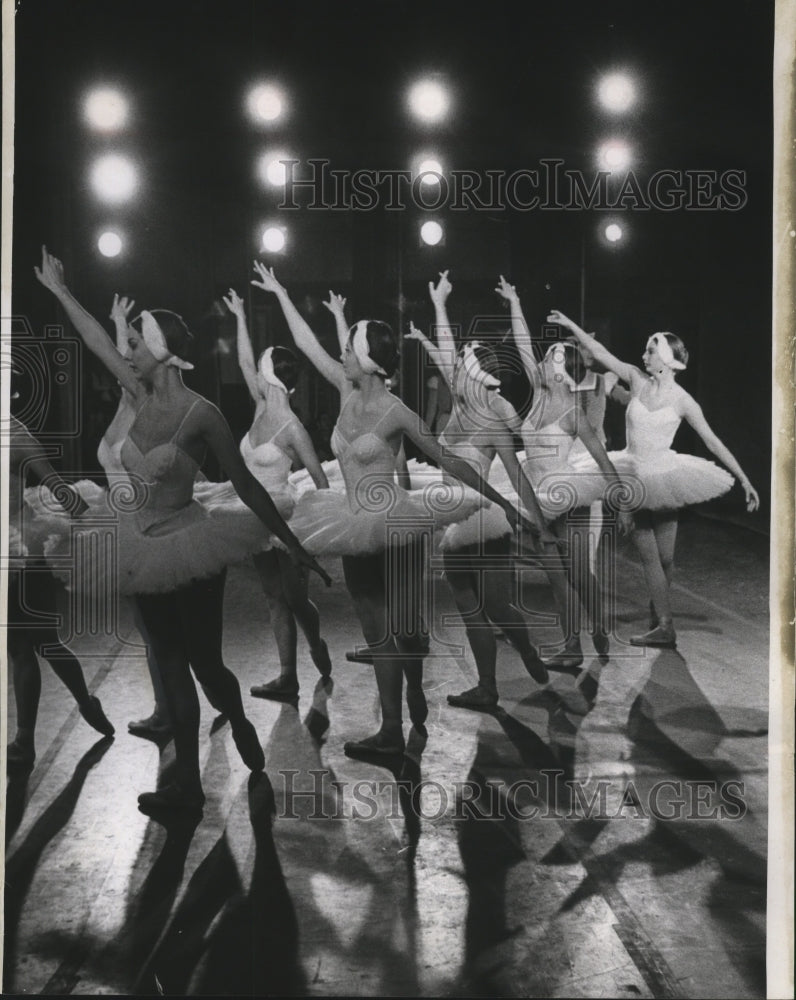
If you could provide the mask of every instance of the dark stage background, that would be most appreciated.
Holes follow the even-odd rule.
[[[240,435],[250,420],[249,400],[228,352],[235,326],[219,301],[231,284],[246,296],[260,223],[278,217],[290,230],[288,251],[267,259],[331,350],[334,325],[320,301],[330,287],[347,296],[351,321],[368,313],[392,322],[431,322],[426,283],[444,267],[452,270],[451,318],[466,325],[478,314],[493,333],[509,327],[494,286],[501,272],[518,286],[529,323],[538,331],[554,306],[578,319],[583,294],[586,320],[621,358],[639,359],[649,333],[664,328],[684,337],[693,359],[681,382],[699,399],[713,428],[734,452],[768,505],[770,460],[772,55],[773,5],[757,0],[650,3],[495,3],[477,8],[453,3],[215,3],[22,0],[16,15],[16,96],[13,306],[22,345],[39,342],[46,325],[62,321],[54,299],[32,277],[41,242],[63,258],[70,287],[91,313],[106,318],[114,291],[135,297],[138,307],[169,307],[181,312],[201,342],[193,385],[218,402]],[[535,169],[543,158],[561,158],[567,168],[590,171],[597,141],[618,133],[633,145],[639,179],[661,170],[745,170],[747,202],[739,211],[631,211],[622,213],[630,238],[612,250],[597,239],[600,211],[508,210],[429,213],[446,225],[445,245],[421,248],[416,234],[422,211],[278,211],[279,192],[263,188],[254,175],[255,157],[267,146],[284,147],[301,159],[325,157],[334,169],[405,169],[418,150],[438,150],[448,168],[478,170]],[[93,470],[95,448],[115,408],[114,388],[95,364],[66,362],[64,384],[52,381],[41,429],[75,425],[68,398],[81,374],[82,436],[65,439],[63,463]],[[133,156],[142,171],[140,191],[126,206],[101,205],[86,181],[93,157],[109,149]],[[116,137],[98,136],[82,123],[81,102],[84,91],[102,82],[123,88],[133,105],[132,123]],[[402,104],[407,83],[431,71],[441,73],[454,93],[453,115],[434,130],[413,123]],[[638,107],[613,123],[593,101],[597,76],[616,65],[631,70],[642,88]],[[285,124],[259,131],[244,115],[246,86],[258,77],[277,80],[291,98]],[[296,401],[302,416],[321,437],[338,401],[308,372]],[[248,301],[257,346],[290,341],[277,308],[260,292]],[[417,345],[406,345],[403,389],[409,404],[420,406]],[[97,234],[107,226],[123,230],[128,246],[120,258],[106,259],[96,249]],[[716,509],[741,514],[743,500],[737,487]],[[705,453],[688,429],[681,429],[675,447]],[[613,414],[613,444],[621,447],[621,415]],[[522,404],[523,385],[511,386]]]

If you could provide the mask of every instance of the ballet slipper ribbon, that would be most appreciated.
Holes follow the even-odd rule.
[[[263,353],[260,359],[258,367],[258,371],[260,375],[266,383],[277,387],[283,391],[286,395],[290,395],[290,392],[285,385],[276,375],[274,371],[272,355],[273,355],[273,347],[269,347]]]
[[[386,371],[371,358],[369,352],[369,347],[367,339],[367,330],[368,320],[362,320],[355,325],[354,332],[352,339],[352,348],[359,364],[363,371],[367,374],[380,374],[386,378],[388,377]]]
[[[499,379],[483,370],[473,348],[480,346],[478,341],[473,341],[465,345],[462,355],[464,369],[468,377],[474,381],[479,382],[487,388],[498,388],[501,384]]]
[[[650,337],[650,341],[656,345],[659,357],[668,368],[678,371],[685,370],[686,365],[674,358],[672,349],[664,333],[655,333]]]
[[[192,370],[194,365],[172,354],[168,349],[163,332],[152,314],[145,310],[140,315],[143,340],[148,350],[158,361],[183,370]]]

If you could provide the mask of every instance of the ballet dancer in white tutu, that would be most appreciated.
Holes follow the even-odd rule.
[[[276,295],[297,346],[341,395],[341,409],[331,442],[345,482],[346,494],[327,489],[304,494],[298,504],[291,524],[310,552],[342,555],[345,578],[368,645],[377,653],[374,664],[381,705],[381,726],[373,736],[344,745],[348,755],[401,753],[406,745],[402,728],[403,677],[407,679],[407,702],[412,723],[421,728],[427,717],[416,621],[410,621],[407,628],[395,622],[416,611],[416,600],[392,565],[417,535],[418,526],[462,521],[483,501],[466,490],[446,488],[442,497],[437,490],[404,491],[395,484],[395,460],[404,435],[443,467],[505,510],[512,524],[520,523],[530,531],[535,529],[465,461],[442,450],[420,418],[387,390],[386,381],[398,367],[397,337],[385,323],[363,319],[350,329],[342,346],[342,361],[335,361],[322,346],[271,271],[255,261],[256,286]]]
[[[132,325],[126,355],[122,358],[99,323],[82,308],[66,286],[61,263],[43,248],[42,267],[36,269],[37,278],[55,295],[89,347],[136,400],[137,414],[120,449],[121,462],[130,477],[144,485],[142,504],[132,513],[118,515],[118,582],[121,593],[134,594],[163,679],[174,731],[175,780],[161,789],[138,796],[142,810],[181,809],[196,811],[203,807],[198,748],[199,702],[190,670],[213,696],[213,704],[229,718],[235,745],[251,771],[262,770],[265,758],[257,734],[244,712],[238,681],[224,664],[222,656],[223,593],[227,565],[257,551],[272,532],[298,561],[327,578],[290,531],[268,494],[247,469],[224,418],[212,404],[183,385],[182,370],[192,367],[186,359],[193,339],[180,317],[166,310],[144,311]],[[194,498],[194,480],[208,449],[227,471],[234,488],[249,510],[220,506],[211,509]]]
[[[554,533],[567,543],[565,562],[572,587],[578,597],[565,604],[556,601],[565,639],[563,649],[546,661],[548,667],[567,669],[582,665],[583,657],[580,635],[582,607],[586,607],[591,623],[592,641],[598,654],[605,657],[609,650],[609,626],[605,619],[602,592],[589,567],[587,543],[578,536],[582,529],[570,520],[570,513],[580,508],[588,508],[608,495],[616,505],[632,501],[627,484],[623,484],[602,443],[600,436],[589,421],[584,397],[576,389],[588,372],[575,343],[559,342],[550,346],[541,362],[537,362],[528,328],[521,311],[516,291],[502,278],[497,291],[510,302],[512,309],[512,332],[523,367],[534,392],[532,406],[521,427],[521,435],[525,450],[522,464]],[[621,534],[630,533],[633,521],[627,509],[617,511],[617,527]],[[580,444],[594,460],[591,469],[585,468],[577,452]]]
[[[299,361],[289,349],[279,346],[266,348],[256,364],[249,335],[243,300],[231,288],[224,302],[236,318],[238,363],[255,407],[253,423],[241,441],[240,450],[247,467],[269,493],[282,516],[289,522],[296,502],[296,491],[289,480],[292,465],[303,465],[316,488],[325,489],[329,484],[307,432],[291,408],[289,398],[298,383]],[[307,640],[311,657],[322,677],[330,676],[332,667],[327,645],[321,636],[318,609],[308,596],[308,577],[306,571],[295,563],[277,540],[271,539],[253,558],[268,604],[280,661],[280,677],[250,688],[253,696],[281,700],[296,698],[299,690],[297,671],[297,623]]]
[[[40,444],[20,421],[11,416],[8,438],[9,464],[9,502],[7,647],[11,664],[17,717],[15,738],[7,747],[8,766],[31,767],[35,760],[35,731],[41,691],[39,656],[45,659],[73,697],[84,720],[103,736],[112,736],[115,729],[107,718],[97,697],[89,694],[81,664],[72,651],[61,642],[56,622],[58,618],[58,582],[50,571],[44,555],[51,531],[60,531],[60,519],[56,513],[60,508],[67,519],[78,516],[87,509],[87,504],[54,470]],[[31,476],[46,485],[50,499],[49,509],[39,513],[25,501],[24,478]]]
[[[671,444],[682,419],[693,428],[707,447],[738,479],[744,491],[747,508],[751,512],[759,507],[759,497],[736,459],[710,428],[698,403],[676,381],[676,372],[686,369],[689,354],[680,338],[670,332],[657,332],[648,339],[642,360],[644,372],[634,365],[623,362],[561,312],[553,310],[547,320],[562,325],[604,365],[630,387],[631,397],[626,413],[627,447],[610,455],[617,469],[633,477],[640,486],[642,498],[632,537],[640,555],[651,600],[652,619],[649,632],[630,638],[633,645],[674,646],[676,639],[671,607],[670,593],[677,529],[677,510],[688,505],[704,502],[726,493],[733,485],[733,477],[710,461],[672,451]]]
[[[450,704],[457,707],[480,709],[495,707],[499,699],[496,678],[496,640],[493,626],[499,627],[519,654],[528,673],[540,684],[548,683],[548,672],[531,641],[525,620],[513,601],[517,584],[515,568],[511,558],[512,529],[501,507],[491,505],[472,514],[468,519],[446,528],[440,542],[446,577],[463,622],[479,676],[477,687],[447,696]],[[452,397],[451,413],[439,441],[444,448],[468,462],[483,478],[488,479],[494,458],[498,454],[509,482],[517,484],[519,491],[505,494],[515,505],[521,505],[539,529],[541,542],[553,559],[559,557],[555,539],[545,530],[544,518],[530,483],[520,469],[514,448],[514,435],[522,423],[513,406],[500,395],[499,361],[491,347],[472,340],[457,347],[447,314],[447,300],[453,287],[445,270],[436,285],[429,281],[429,293],[435,309],[435,344],[412,324],[406,338],[418,340],[436,365]],[[555,586],[562,587],[564,596],[569,588],[562,564],[550,573]]]

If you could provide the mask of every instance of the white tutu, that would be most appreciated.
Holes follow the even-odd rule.
[[[194,483],[194,498],[216,516],[228,512],[238,515],[245,511],[254,516],[238,495],[229,481],[219,483],[206,481]],[[279,513],[285,521],[289,521],[293,514],[298,492],[288,481],[278,484],[265,486]],[[283,543],[269,532],[259,549],[265,551],[275,548],[285,549]]]
[[[315,490],[316,486],[307,469],[304,468],[290,474],[288,481],[297,499],[307,492]],[[327,477],[329,488],[341,492],[345,492],[345,485],[339,463],[337,459],[321,462],[321,467]]]
[[[445,484],[438,480],[410,492],[390,483],[377,482],[359,499],[359,505],[354,509],[346,493],[336,489],[307,491],[297,501],[290,526],[305,548],[314,555],[361,555],[377,553],[390,546],[409,543],[424,531],[466,519],[483,503],[480,495],[464,486]]]
[[[734,483],[734,476],[710,461],[698,457],[669,450],[655,453],[654,459],[645,461],[626,450],[609,453],[609,457],[625,483],[632,492],[631,509],[672,510],[708,501],[728,492]]]
[[[566,464],[554,471],[547,470],[540,475],[532,459],[527,459],[525,451],[517,452],[518,462],[533,488],[541,509],[547,519],[552,520],[576,508],[589,506],[594,502],[603,498],[608,482],[594,463],[583,467],[580,463]],[[499,492],[514,502],[517,495],[516,484],[511,481],[502,463],[496,458],[490,471],[489,482]]]

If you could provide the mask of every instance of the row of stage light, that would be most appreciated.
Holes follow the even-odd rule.
[[[97,198],[107,205],[121,205],[130,202],[139,191],[141,184],[139,169],[131,157],[111,150],[96,159],[90,170],[90,184]],[[108,136],[118,135],[129,125],[133,115],[129,100],[118,90],[106,87],[94,90],[87,95],[83,106],[85,122],[94,130]],[[433,77],[416,81],[405,93],[406,108],[418,124],[428,128],[440,123],[452,112],[453,94],[446,85]],[[253,85],[245,96],[244,108],[252,124],[264,130],[281,125],[289,118],[292,109],[286,92],[275,84],[266,82]],[[630,76],[620,73],[603,76],[596,88],[596,95],[602,108],[616,117],[627,112],[637,103],[637,88]],[[257,158],[255,172],[261,183],[276,189],[285,187],[287,178],[286,161],[298,159],[283,148],[268,148]],[[621,173],[629,168],[633,160],[632,150],[625,140],[612,137],[599,145],[596,154],[596,166],[612,173]],[[416,156],[412,165],[413,174],[423,185],[438,186],[445,173],[444,156],[427,149]],[[266,253],[281,253],[289,243],[287,227],[280,223],[268,223],[261,226],[261,250]],[[124,238],[118,226],[100,233],[97,243],[100,253],[107,257],[117,257],[124,249]],[[424,244],[434,246],[444,241],[444,228],[438,220],[428,220],[418,224],[419,237]],[[626,235],[618,223],[612,222],[605,226],[604,237],[611,243],[618,243]]]

